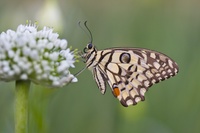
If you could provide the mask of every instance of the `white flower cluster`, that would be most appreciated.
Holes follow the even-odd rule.
[[[30,80],[36,83],[46,85],[52,87],[60,87],[70,82],[78,82],[75,76],[70,74],[69,67],[75,67],[74,64],[75,63],[74,52],[67,48],[67,40],[58,38],[58,34],[53,32],[53,28],[45,27],[41,30],[38,30],[38,27],[34,24],[29,24],[27,25],[19,25],[16,31],[10,30],[5,31],[0,34],[0,80],[6,81],[21,80]]]

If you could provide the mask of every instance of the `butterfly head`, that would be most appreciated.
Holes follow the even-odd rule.
[[[94,49],[94,45],[92,43],[88,43],[86,47],[85,47],[83,51],[84,53],[88,53],[88,52],[93,50]]]
[[[97,50],[95,46],[91,43],[86,44],[88,45],[83,49],[84,54],[82,56],[86,61],[87,62],[89,60],[96,54]]]

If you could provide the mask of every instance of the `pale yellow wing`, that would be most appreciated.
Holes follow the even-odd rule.
[[[108,49],[100,51],[97,51],[96,57],[94,61],[97,64],[94,70],[93,69],[94,76],[98,86],[103,94],[105,93],[105,81],[107,81],[112,91],[114,96],[118,98],[122,105],[126,107],[130,105],[134,105],[141,101],[145,100],[144,95],[148,88],[154,84],[166,79],[170,78],[178,73],[178,67],[176,63],[172,59],[165,55],[161,53],[154,51],[146,49],[134,48],[114,48],[112,49]]]

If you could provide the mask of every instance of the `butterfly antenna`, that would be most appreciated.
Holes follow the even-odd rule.
[[[84,24],[89,33],[90,37],[90,41],[91,39],[90,43],[94,42],[93,41],[93,37],[91,32],[87,25],[87,21],[85,21]]]
[[[88,27],[86,23],[87,23],[87,21],[84,22],[84,25],[86,28],[88,32],[86,32],[86,30],[81,26],[81,21],[78,22],[79,27],[85,32],[89,39],[90,39],[90,43],[92,43],[93,40],[92,34]],[[88,33],[89,32],[89,33]]]

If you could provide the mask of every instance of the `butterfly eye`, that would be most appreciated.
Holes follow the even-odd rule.
[[[92,43],[90,43],[87,45],[88,49],[92,49],[93,46]]]

